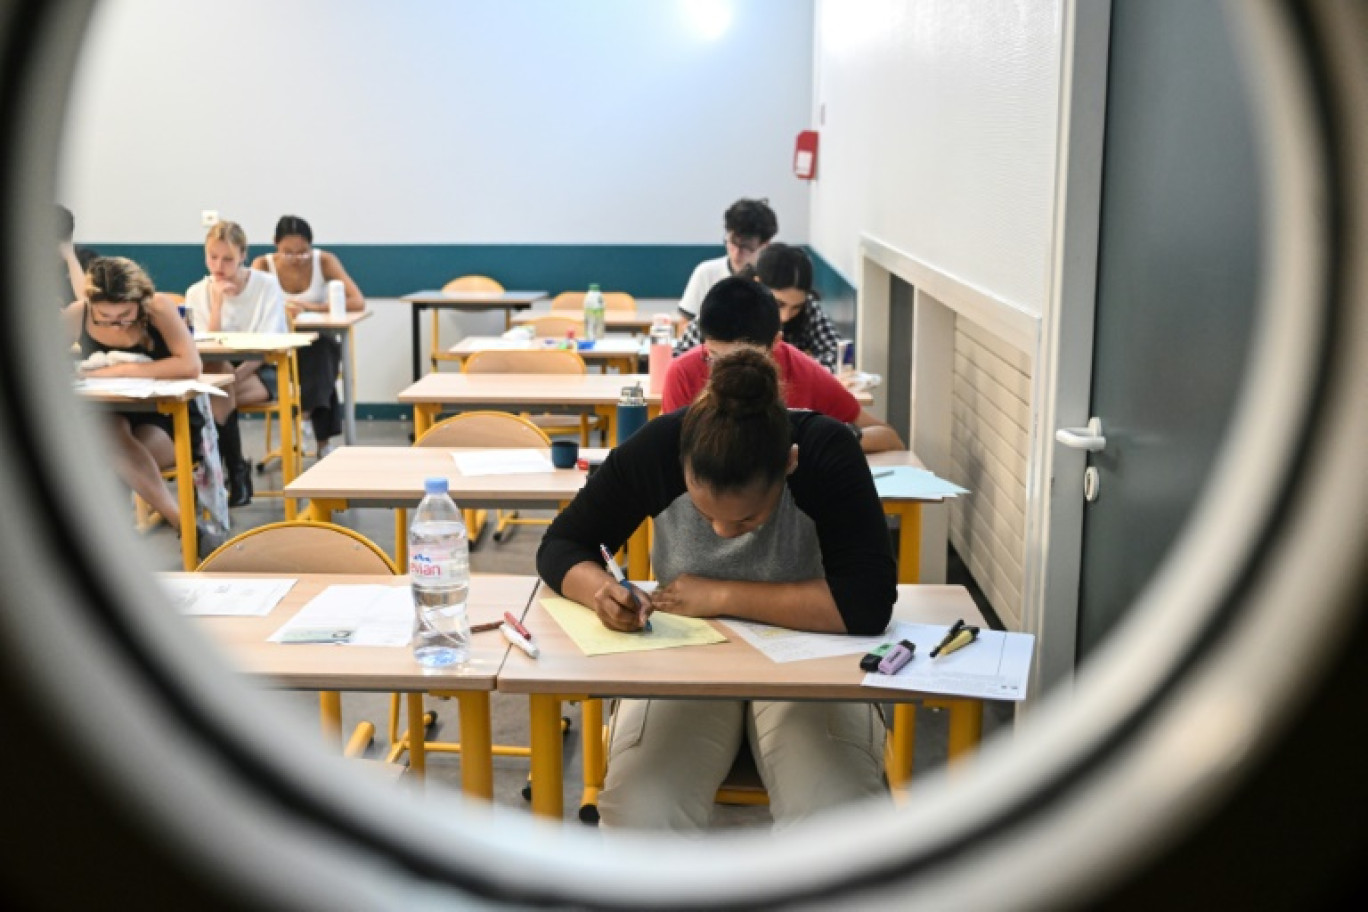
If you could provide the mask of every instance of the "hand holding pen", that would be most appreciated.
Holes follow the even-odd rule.
[[[628,630],[640,630],[647,633],[651,632],[651,624],[647,616],[651,601],[641,590],[627,581],[620,567],[607,547],[601,544],[600,551],[605,563],[605,567],[617,584],[625,590],[631,601],[623,601],[610,590],[606,593],[612,609],[607,611],[602,604],[596,604],[595,608],[602,622],[611,629]],[[633,612],[635,623],[631,623],[622,617],[623,609]]]

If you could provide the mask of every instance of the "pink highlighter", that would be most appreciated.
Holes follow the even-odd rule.
[[[889,675],[895,674],[912,660],[915,650],[915,644],[907,640],[902,640],[889,651],[880,662],[878,666],[878,673]]]

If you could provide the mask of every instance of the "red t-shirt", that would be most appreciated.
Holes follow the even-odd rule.
[[[858,401],[834,376],[815,360],[787,343],[780,341],[771,353],[778,367],[786,403],[790,408],[809,409],[847,423],[854,423],[862,410]],[[705,360],[706,347],[699,345],[673,360],[667,373],[662,398],[662,410],[668,412],[690,404],[706,385],[709,374],[708,364]]]

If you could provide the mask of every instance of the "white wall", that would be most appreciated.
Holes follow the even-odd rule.
[[[103,0],[97,7],[70,107],[59,198],[77,212],[79,236],[94,242],[198,242],[200,209],[214,209],[243,223],[254,242],[266,240],[279,214],[295,211],[309,219],[324,243],[720,243],[722,210],[739,196],[769,196],[787,239],[807,241],[807,189],[790,174],[793,136],[810,125],[812,10],[811,0],[574,0],[244,0],[224,6],[177,0]],[[693,13],[712,6],[731,16],[720,37],[705,37]]]
[[[941,272],[1033,314],[1041,314],[1047,293],[1056,147],[1060,42],[1060,0],[818,0],[816,11],[814,122],[822,120],[819,178],[813,185],[811,243],[838,271],[857,282],[857,242],[863,232]]]

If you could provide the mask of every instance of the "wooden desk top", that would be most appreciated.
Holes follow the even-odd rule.
[[[519,309],[530,307],[534,302],[547,298],[548,294],[545,290],[509,290],[501,292],[478,291],[448,292],[431,289],[406,294],[397,300],[404,303],[420,305],[426,307],[444,307],[478,309],[482,308]]]
[[[425,669],[414,660],[408,647],[389,648],[271,643],[266,639],[326,586],[356,584],[408,586],[407,576],[319,574],[286,574],[298,581],[270,614],[264,617],[196,617],[188,619],[226,652],[231,663],[246,674],[268,678],[283,688],[364,691],[491,690],[509,646],[497,630],[473,634],[471,660],[459,669]],[[469,609],[472,624],[495,620],[506,610],[519,617],[538,581],[531,576],[472,575]],[[283,574],[222,574],[222,576],[269,577]],[[170,578],[221,574],[163,574]]]
[[[196,336],[194,340],[200,355],[225,356],[281,352],[307,347],[317,339],[317,332],[257,333],[214,332]]]
[[[147,397],[137,397],[120,395],[105,391],[77,387],[74,392],[85,401],[101,404],[110,404],[124,406],[150,403],[154,404],[159,401],[189,401],[200,394],[193,391],[172,395],[155,395]],[[197,380],[220,389],[226,389],[234,383],[236,377],[232,374],[201,374]]]
[[[450,496],[462,507],[512,503],[544,503],[550,505],[572,500],[584,484],[587,473],[579,469],[553,469],[545,473],[506,475],[463,476],[451,454],[463,450],[428,447],[370,447],[348,446],[335,449],[285,486],[286,495],[293,497],[366,501],[372,505],[413,506],[423,497],[425,478],[439,476],[448,478]]]
[[[449,354],[466,357],[481,351],[517,351],[551,349],[558,348],[564,340],[552,337],[545,337],[528,340],[507,339],[501,336],[466,336],[447,350]],[[647,344],[644,337],[609,337],[596,341],[591,348],[576,348],[577,353],[585,360],[619,359],[631,355],[645,356]]]
[[[643,390],[648,404],[660,404],[660,394],[649,392],[649,376],[644,374],[594,374],[443,373],[435,372],[427,375],[401,392],[397,397],[400,403],[481,404],[508,406],[550,406],[585,407],[617,405],[623,387],[639,383]]]
[[[713,623],[730,641],[719,644],[586,657],[539,602],[541,598],[555,594],[543,584],[538,587],[524,620],[541,652],[536,660],[517,650],[510,652],[498,677],[498,691],[510,693],[556,693],[598,696],[782,699],[906,700],[907,692],[862,687],[864,673],[858,666],[859,654],[787,663],[774,663],[724,625]],[[965,587],[941,585],[899,585],[894,617],[911,622],[950,625],[960,617],[968,624],[983,626],[982,617]]]
[[[605,310],[604,327],[609,330],[644,330],[653,325],[654,319],[663,311],[646,309],[639,303],[636,310]],[[529,310],[513,315],[511,322],[515,325],[529,323],[538,318],[551,315],[573,317],[582,316],[581,312],[573,309],[557,310],[539,309],[535,311]],[[667,314],[677,328],[686,322],[676,310]]]
[[[304,312],[297,315],[293,320],[295,328],[339,330],[348,329],[361,322],[373,316],[374,312],[368,308],[360,311],[348,311],[341,319],[335,319],[325,312]]]

